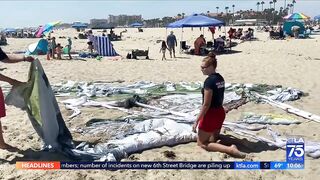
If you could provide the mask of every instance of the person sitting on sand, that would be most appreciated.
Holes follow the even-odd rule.
[[[206,42],[203,35],[202,34],[195,40],[194,45],[195,49],[194,54],[197,55],[201,55],[201,47],[206,45]]]
[[[4,63],[15,63],[25,61],[31,62],[35,59],[34,58],[30,56],[26,57],[18,57],[20,58],[14,57],[9,57],[3,52],[1,48],[0,49],[0,61]],[[3,133],[2,129],[1,120],[0,121],[0,149],[17,149],[11,146],[4,142]],[[8,83],[14,86],[21,84],[22,82],[19,81],[8,77],[4,75],[0,74],[0,81],[3,81]],[[5,109],[4,98],[1,88],[0,89],[0,118],[5,117],[6,115]]]
[[[203,101],[200,113],[197,119],[192,128],[194,132],[198,134],[197,141],[198,146],[208,151],[219,152],[226,153],[232,156],[240,158],[244,158],[245,154],[239,151],[235,145],[227,146],[220,144],[218,140],[219,138],[220,131],[226,115],[225,111],[223,107],[223,103],[225,87],[225,83],[224,79],[220,74],[216,72],[217,62],[216,56],[211,52],[204,58],[201,66],[201,70],[203,74],[208,76],[205,81],[202,91]],[[212,138],[214,142],[210,142],[210,138]],[[198,126],[198,132],[196,131]]]
[[[62,56],[62,47],[60,43],[58,43],[56,47],[56,49],[57,59],[60,60],[62,59],[61,54]]]

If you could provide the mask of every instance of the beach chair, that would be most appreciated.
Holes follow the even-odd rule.
[[[132,50],[132,58],[135,59],[139,59],[136,57],[141,56],[145,56],[147,60],[148,58],[149,60],[148,52],[149,54],[149,47],[148,50],[140,50],[138,49]]]
[[[180,53],[183,52],[188,52],[190,47],[191,46],[186,45],[186,41],[180,41]]]
[[[280,39],[280,33],[278,32],[270,31],[269,34],[269,38],[272,39]]]
[[[208,41],[206,45],[207,48],[212,48],[213,46],[213,42],[212,41]]]

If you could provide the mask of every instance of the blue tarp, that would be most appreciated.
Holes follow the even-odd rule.
[[[144,25],[141,23],[135,22],[137,23],[133,23],[129,25],[132,27],[142,27]]]
[[[207,27],[216,26],[225,25],[225,23],[219,20],[202,15],[196,14],[194,14],[185,18],[169,24],[167,27],[170,28],[174,28],[191,27]]]

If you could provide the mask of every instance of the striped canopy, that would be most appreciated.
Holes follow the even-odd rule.
[[[310,19],[310,17],[302,13],[292,13],[294,14],[290,14],[282,18],[289,20],[305,20]]]

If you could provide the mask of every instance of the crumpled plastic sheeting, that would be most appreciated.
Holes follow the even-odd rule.
[[[241,119],[242,120],[237,122],[252,124],[279,124],[286,125],[293,124],[297,124],[301,123],[300,121],[292,118],[293,117],[288,116],[272,114],[261,114],[249,113],[245,113]]]
[[[118,161],[124,158],[129,154],[152,148],[160,147],[166,145],[173,145],[196,141],[196,134],[191,131],[191,125],[175,122],[175,121],[162,118],[151,119],[140,122],[136,121],[130,123],[126,122],[118,122],[120,126],[128,126],[132,127],[132,131],[124,132],[122,136],[117,136],[105,143],[100,143],[90,148],[88,145],[84,144],[78,147],[78,150],[82,151],[82,153],[87,153],[100,159],[100,161]],[[268,145],[284,149],[286,145],[286,138],[282,137],[269,127],[267,133],[271,136],[271,140],[265,137],[259,136],[252,131],[258,131],[266,128],[268,126],[262,125],[256,126],[239,124],[230,122],[225,122],[223,126],[228,130],[241,136],[250,138],[251,139],[267,143]],[[315,158],[320,158],[320,143],[308,141],[305,141],[305,151],[308,156]],[[99,124],[93,123],[92,126],[99,126]],[[115,128],[114,131],[118,131]]]
[[[113,83],[95,83],[79,82],[69,81],[65,83],[66,84],[61,83],[54,85],[53,88],[56,94],[61,94],[65,93],[76,92],[77,96],[81,96],[85,95],[89,97],[98,96],[109,96],[113,94],[137,94],[141,95],[158,91],[165,92],[169,93],[175,91],[199,91],[202,87],[202,83],[198,82],[192,83],[185,82],[175,83],[169,82],[165,82],[161,84],[157,84],[147,81],[140,81],[130,85],[117,85]],[[302,91],[292,88],[284,88],[280,86],[267,85],[263,84],[252,84],[226,83],[225,85],[226,91],[233,91],[239,94],[248,92],[253,91],[265,95],[271,96],[272,99],[283,102],[286,101],[290,101],[298,99],[304,94]]]
[[[269,97],[273,100],[282,102],[287,101],[292,101],[300,98],[303,94],[303,92],[299,90],[295,89],[288,87],[290,88],[288,88],[284,90],[280,88],[278,88],[274,90],[269,91],[266,93],[273,94]]]
[[[252,97],[250,92],[255,92],[260,94],[265,95],[276,101],[282,102],[289,101],[293,101],[298,99],[305,94],[301,91],[297,89],[291,88],[292,87],[285,88],[279,85],[275,86],[274,85],[258,84],[247,84],[233,83],[235,84],[226,83],[225,87],[226,91],[234,91],[238,93],[238,94],[243,93],[252,98],[256,98],[253,95]]]
[[[269,127],[267,128],[268,132],[268,133],[272,138],[273,139],[269,139],[261,136],[256,135],[256,133],[237,127],[228,125],[224,125],[225,128],[241,136],[247,137],[255,140],[267,143],[270,146],[272,146],[284,149],[286,148],[286,142],[288,138],[286,137],[280,137],[282,136],[278,133],[274,131]],[[318,142],[309,141],[304,140],[305,144],[305,153],[309,156],[313,158],[319,158],[320,156],[320,143]],[[294,136],[289,136],[289,135],[287,136],[291,138]]]
[[[113,83],[95,83],[79,82],[69,81],[65,83],[66,84],[61,83],[54,85],[53,88],[57,95],[74,92],[79,96],[83,96],[84,95],[89,97],[100,96],[109,96],[115,94],[136,94],[140,95],[150,93],[150,92],[159,90],[167,92],[180,91],[199,91],[201,88],[201,82],[191,83],[181,82],[176,84],[169,82],[165,82],[161,84],[156,84],[151,82],[145,81],[140,81],[130,85],[117,85]]]
[[[147,108],[143,108],[141,112],[134,111],[130,109],[126,109],[117,107],[115,101],[105,102],[100,102],[89,100],[83,96],[79,98],[75,99],[70,99],[62,101],[70,109],[74,110],[74,113],[68,118],[72,118],[79,114],[79,110],[78,107],[81,106],[105,107],[108,108],[113,107],[119,110],[127,112],[132,112],[129,114],[138,114],[142,113],[147,116],[155,117],[159,117],[159,116],[168,118],[193,122],[195,120],[196,116],[199,112],[200,106],[201,106],[202,98],[201,94],[189,94],[185,95],[170,95],[164,96],[159,99],[155,100],[151,100],[150,104],[154,104],[158,107],[164,109],[178,112],[188,114],[188,116],[182,117],[173,116],[170,114],[162,112]],[[235,92],[226,92],[225,95],[224,103],[229,103],[229,102],[241,99],[241,96],[236,94]]]
[[[164,119],[153,119],[151,120],[147,120],[137,123],[133,127],[134,131],[141,132],[136,134],[130,135],[122,139],[117,139],[111,140],[106,143],[100,143],[95,146],[96,147],[90,148],[86,146],[79,147],[80,150],[88,153],[89,154],[95,154],[96,156],[100,156],[100,161],[111,160],[116,160],[118,161],[124,158],[129,154],[152,148],[160,147],[166,145],[170,146],[183,143],[191,142],[196,140],[196,134],[192,132],[192,126],[187,124],[178,123],[172,120]]]

